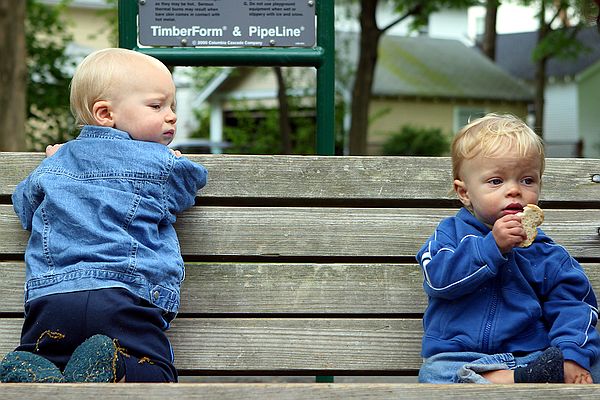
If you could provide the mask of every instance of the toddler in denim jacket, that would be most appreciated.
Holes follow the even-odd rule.
[[[82,128],[78,138],[65,144],[48,146],[46,152],[47,158],[16,189],[13,195],[14,208],[24,228],[32,232],[26,249],[25,318],[19,347],[5,357],[0,366],[0,381],[5,382],[175,382],[177,378],[171,346],[165,332],[178,311],[180,300],[180,286],[185,274],[178,240],[173,225],[177,214],[193,206],[197,191],[206,184],[207,170],[168,148],[176,133],[175,86],[170,72],[161,62],[147,55],[124,49],[104,49],[91,54],[78,66],[71,84],[71,110]]]

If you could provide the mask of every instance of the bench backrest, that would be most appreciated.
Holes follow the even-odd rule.
[[[421,318],[427,302],[422,289],[422,274],[413,256],[443,217],[455,214],[459,205],[452,193],[449,158],[407,157],[232,156],[201,155],[189,157],[209,169],[209,185],[199,193],[195,207],[181,215],[176,226],[188,272],[182,288],[182,309],[169,334],[175,347],[176,365],[183,375],[232,374],[416,375],[420,364]],[[548,159],[541,205],[547,216],[542,228],[583,263],[595,287],[600,288],[600,184],[593,182],[592,176],[600,173],[600,160],[580,159]],[[41,162],[43,155],[30,153],[0,153],[0,267],[3,278],[0,282],[0,354],[12,350],[18,343],[22,318],[23,254],[28,236],[20,227],[9,200],[16,184]]]

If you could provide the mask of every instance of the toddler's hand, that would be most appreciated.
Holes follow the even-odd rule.
[[[63,144],[55,144],[53,145],[48,145],[45,150],[46,157],[50,157],[56,153]]]
[[[182,156],[182,153],[178,150],[169,149],[172,154],[176,157],[178,158]]]
[[[565,383],[570,384],[590,384],[594,383],[592,378],[590,372],[585,369],[575,362],[567,359],[564,363],[564,371]]]
[[[502,254],[509,252],[513,248],[526,239],[526,234],[522,226],[520,217],[513,215],[506,215],[496,220],[493,226],[492,231],[495,241]]]

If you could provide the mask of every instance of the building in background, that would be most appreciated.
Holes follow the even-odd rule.
[[[600,82],[600,36],[595,26],[578,31],[577,38],[585,49],[574,59],[553,58],[548,61],[546,69],[547,81],[545,92],[544,125],[544,138],[548,156],[561,157],[579,157],[600,158]],[[537,32],[520,33],[499,35],[497,39],[497,54],[496,61],[498,65],[513,76],[532,86],[535,78],[535,67],[531,55],[537,40]]]
[[[71,0],[66,8],[64,19],[70,31],[78,48],[86,48],[94,50],[109,47],[114,45],[110,40],[111,29],[113,29],[107,13],[112,7],[104,0]],[[60,4],[62,0],[38,0],[40,3],[52,5]]]

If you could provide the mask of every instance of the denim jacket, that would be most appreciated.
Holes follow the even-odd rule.
[[[177,158],[162,144],[132,140],[127,133],[112,128],[85,126],[76,140],[66,143],[52,156],[47,158],[23,181],[19,183],[12,197],[14,208],[23,228],[32,231],[25,254],[26,266],[25,302],[50,294],[118,287],[125,288],[169,313],[177,313],[180,301],[180,286],[185,274],[178,240],[173,225],[176,215],[194,204],[196,192],[206,184],[207,172],[205,168],[184,157]]]

